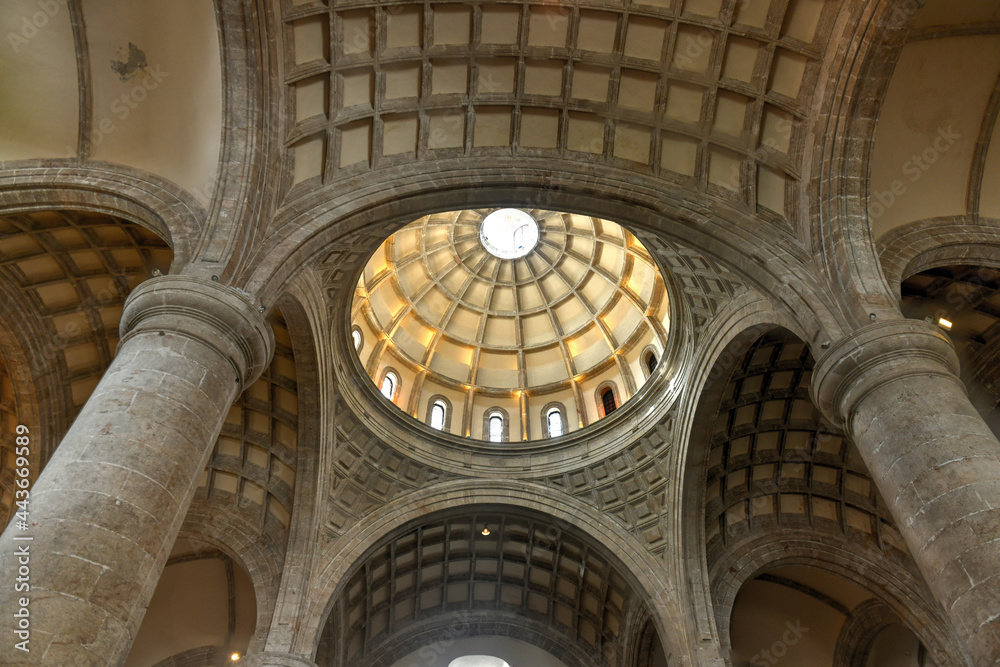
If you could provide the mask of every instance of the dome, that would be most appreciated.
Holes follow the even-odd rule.
[[[555,437],[587,426],[610,414],[635,394],[655,368],[667,343],[669,306],[664,281],[646,248],[630,233],[614,222],[589,216],[541,210],[481,209],[439,213],[422,217],[386,239],[368,261],[357,284],[352,311],[352,336],[364,369],[386,398],[412,417],[450,434],[491,441],[524,441]]]

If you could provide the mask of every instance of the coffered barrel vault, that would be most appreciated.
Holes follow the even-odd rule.
[[[716,0],[649,0],[622,5],[597,3],[587,6],[523,2],[475,4],[345,3],[294,5],[283,12],[289,116],[295,120],[287,132],[286,184],[327,183],[370,169],[455,155],[556,156],[635,169],[674,182],[695,184],[767,209],[769,218],[784,221],[795,201],[786,198],[786,187],[801,179],[802,128],[823,46],[820,26],[829,20],[834,3],[811,0],[750,0],[733,3]]]

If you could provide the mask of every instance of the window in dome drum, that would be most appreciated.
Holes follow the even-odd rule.
[[[381,392],[388,400],[393,400],[397,383],[396,377],[391,371],[385,374],[381,388]]]
[[[563,423],[562,416],[558,408],[553,408],[549,410],[547,417],[549,437],[557,437],[563,435]]]
[[[436,402],[432,407],[430,423],[431,428],[438,430],[442,430],[444,428],[445,416],[445,405],[441,402]]]
[[[489,442],[502,442],[503,436],[503,417],[499,414],[493,414],[489,420]]]
[[[605,415],[606,416],[613,412],[617,407],[613,390],[609,388],[602,393],[602,399]]]

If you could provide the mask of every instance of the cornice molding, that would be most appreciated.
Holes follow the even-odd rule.
[[[811,392],[814,403],[833,424],[849,431],[851,426],[851,415],[864,398],[882,386],[908,377],[934,375],[952,380],[964,390],[964,386],[958,377],[959,363],[953,344],[939,328],[921,320],[897,320],[886,322],[877,322],[861,329],[835,343],[817,360],[814,371]]]
[[[124,306],[120,327],[121,337],[120,348],[133,338],[142,334],[154,333],[161,335],[165,332],[185,336],[213,349],[233,366],[241,392],[258,378],[273,355],[275,343],[272,329],[263,318],[263,307],[254,306],[250,296],[234,288],[208,281],[181,276],[162,276],[145,281],[132,292]]]

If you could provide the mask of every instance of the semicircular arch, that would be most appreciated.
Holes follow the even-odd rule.
[[[737,595],[744,584],[771,569],[786,566],[804,566],[822,569],[859,584],[889,606],[928,649],[938,665],[943,666],[965,664],[960,657],[967,655],[953,632],[948,632],[950,626],[917,573],[883,557],[873,556],[868,549],[860,545],[808,531],[786,531],[781,541],[775,541],[773,535],[751,537],[730,549],[727,556],[719,560],[713,569],[712,590],[720,636],[724,651],[729,645],[729,623]]]
[[[319,560],[326,563],[314,580],[314,597],[300,615],[300,626],[293,645],[293,652],[302,655],[314,655],[321,631],[336,599],[351,573],[367,552],[415,520],[458,508],[464,510],[471,505],[488,505],[495,509],[507,507],[543,515],[571,527],[607,550],[627,576],[650,610],[664,644],[679,652],[685,650],[689,643],[679,634],[684,625],[674,586],[661,575],[662,566],[619,525],[584,503],[554,491],[523,482],[501,481],[485,484],[481,481],[461,480],[436,484],[404,496],[388,504],[379,512],[364,518],[327,548]]]
[[[46,161],[43,166],[32,163],[0,171],[0,214],[22,213],[58,209],[68,209],[113,215],[145,227],[160,236],[173,250],[172,273],[190,262],[203,227],[206,212],[191,194],[158,176],[125,166],[90,163],[83,169],[74,162],[56,166]]]
[[[275,219],[270,236],[264,240],[238,282],[268,302],[301,266],[339,252],[338,261],[361,265],[387,236],[420,216],[447,210],[512,206],[558,210],[613,220],[630,230],[648,247],[647,240],[662,238],[675,241],[715,259],[762,290],[772,294],[785,312],[808,332],[839,331],[826,290],[807,267],[810,260],[797,240],[779,227],[767,225],[718,198],[652,182],[612,169],[568,164],[565,173],[553,174],[551,166],[520,169],[515,181],[509,169],[498,169],[494,161],[466,159],[448,167],[448,163],[409,175],[404,185],[390,178],[395,172],[367,176],[363,183],[340,183],[336,193],[323,190],[284,206]]]

